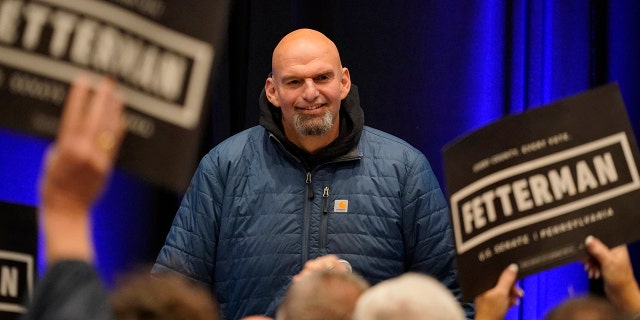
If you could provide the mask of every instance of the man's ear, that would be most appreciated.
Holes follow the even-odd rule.
[[[345,99],[349,92],[350,91],[351,83],[349,70],[346,67],[342,69],[341,86],[341,99]]]
[[[273,77],[269,76],[266,80],[264,89],[265,89],[266,96],[270,103],[277,107],[280,107],[280,102],[278,97],[276,93],[276,89]]]

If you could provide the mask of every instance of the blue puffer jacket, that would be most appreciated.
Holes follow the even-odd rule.
[[[278,137],[261,126],[250,128],[228,139],[214,148],[203,158],[179,209],[165,243],[157,259],[153,272],[172,271],[181,273],[210,287],[219,301],[226,319],[239,319],[246,315],[261,314],[273,316],[293,276],[300,271],[307,260],[328,254],[335,254],[351,263],[354,270],[373,284],[408,271],[418,271],[432,275],[443,282],[459,299],[460,293],[456,277],[455,258],[447,204],[428,161],[423,154],[402,140],[375,129],[355,125],[360,132],[356,147],[344,154],[308,168],[286,148]],[[473,305],[465,304],[469,318],[473,318]]]

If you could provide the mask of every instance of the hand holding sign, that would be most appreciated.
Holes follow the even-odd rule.
[[[616,85],[608,85],[517,115],[507,117],[474,132],[454,142],[444,150],[445,171],[462,289],[464,297],[471,299],[495,285],[503,269],[512,262],[519,266],[518,276],[522,277],[584,257],[587,253],[583,239],[590,234],[597,236],[610,246],[633,241],[638,238],[637,228],[640,218],[636,213],[640,203],[640,175],[638,171],[639,154],[634,135],[626,115],[622,98]],[[477,277],[476,270],[486,270],[484,277]]]
[[[588,271],[590,278],[602,276],[604,283],[604,288],[608,299],[617,306],[629,313],[640,313],[640,290],[634,275],[630,259],[628,250],[626,245],[621,245],[610,249],[597,238],[590,236],[586,239],[586,244],[590,257],[585,265],[585,269]]]

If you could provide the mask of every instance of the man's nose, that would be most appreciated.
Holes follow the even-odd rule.
[[[303,98],[308,101],[313,101],[319,94],[319,92],[315,83],[312,79],[306,79],[305,81],[305,85],[303,94]]]

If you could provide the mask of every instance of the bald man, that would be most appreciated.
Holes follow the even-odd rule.
[[[363,278],[356,274],[324,269],[302,276],[290,286],[276,313],[276,320],[310,320],[314,319],[351,320],[357,302],[360,296],[369,288],[369,284]]]
[[[456,277],[455,258],[446,200],[426,158],[421,152],[399,138],[366,126],[356,87],[352,85],[349,70],[342,66],[338,50],[333,42],[321,33],[310,29],[299,29],[285,36],[273,50],[272,71],[259,98],[260,125],[232,136],[215,147],[203,158],[179,209],[165,243],[157,259],[153,272],[176,272],[210,287],[218,299],[226,319],[235,319],[258,314],[273,317],[293,277],[298,273],[321,269],[352,270],[363,276],[371,285],[411,270],[428,274],[439,280],[460,300],[460,290]],[[463,303],[468,318],[473,318],[473,304]]]

